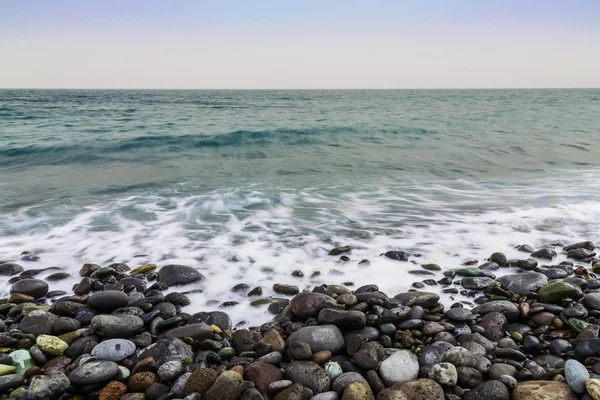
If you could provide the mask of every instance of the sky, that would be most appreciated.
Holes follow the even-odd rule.
[[[266,89],[369,88],[543,88],[600,87],[600,0],[545,1],[537,0],[418,0],[414,1],[296,0],[177,0],[80,1],[0,0],[0,88]]]

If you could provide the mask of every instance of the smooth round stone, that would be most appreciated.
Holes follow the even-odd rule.
[[[23,272],[24,268],[20,265],[15,263],[6,262],[4,263],[0,263],[0,276],[10,276],[19,274]]]
[[[109,339],[100,343],[93,348],[91,355],[97,357],[102,360],[106,360],[110,361],[119,362],[132,355],[136,350],[136,345],[131,341],[123,339]]]
[[[158,277],[159,282],[163,283],[170,287],[190,284],[202,280],[204,277],[199,271],[191,267],[180,265],[166,265],[159,270]]]
[[[71,383],[75,385],[89,385],[108,381],[115,376],[119,372],[119,368],[117,364],[111,361],[89,361],[72,370],[68,377]]]
[[[416,356],[411,352],[407,350],[399,350],[391,355],[386,359],[382,361],[379,367],[379,373],[382,380],[388,387],[394,384],[408,382],[417,379],[419,371],[419,364]]]
[[[337,354],[345,348],[345,343],[341,331],[334,325],[319,325],[315,326],[307,326],[298,330],[288,337],[287,344],[289,346],[296,342],[303,342],[309,344],[312,351],[316,352],[324,350],[328,350],[332,352],[332,354]]]
[[[15,283],[11,288],[10,293],[19,293],[27,295],[37,299],[44,297],[48,293],[49,287],[45,281],[37,279],[24,279]]]
[[[396,331],[396,327],[394,324],[390,323],[386,323],[386,324],[381,325],[379,329],[385,335],[392,336],[394,335]]]
[[[112,311],[122,307],[126,307],[129,303],[129,296],[122,292],[114,290],[109,290],[107,291],[98,292],[89,297],[88,302],[87,301],[88,306],[101,312],[108,313],[112,312]]]
[[[30,312],[23,318],[19,324],[20,330],[26,333],[30,333],[36,335],[45,334],[50,336],[53,332],[53,326],[56,321],[58,317],[51,313],[47,311],[43,310],[35,310]]]
[[[590,375],[586,368],[579,362],[572,359],[568,359],[565,364],[565,377],[569,386],[574,392],[579,393],[584,393],[586,389],[585,388],[585,384],[588,379],[590,379]]]

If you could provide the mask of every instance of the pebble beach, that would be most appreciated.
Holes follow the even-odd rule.
[[[0,303],[0,397],[22,400],[85,399],[114,400],[269,400],[434,400],[503,400],[600,399],[600,280],[596,279],[600,266],[592,241],[552,243],[536,249],[525,243],[516,249],[523,257],[511,260],[499,251],[482,260],[466,260],[460,268],[444,269],[436,264],[422,264],[418,256],[402,250],[390,250],[374,257],[385,257],[404,269],[419,266],[410,290],[400,293],[383,293],[376,284],[318,285],[308,289],[276,282],[271,289],[238,284],[230,290],[243,295],[253,307],[261,307],[270,320],[257,326],[250,321],[233,321],[226,311],[238,302],[224,302],[213,308],[190,302],[191,293],[176,289],[206,279],[197,269],[182,265],[84,264],[79,271],[80,279],[70,292],[53,289],[53,285],[70,275],[59,271],[40,279],[44,258],[26,251],[14,260],[0,262],[0,274],[8,278],[11,294]],[[331,248],[328,255],[347,262],[368,263],[368,259],[353,260],[351,246]]]

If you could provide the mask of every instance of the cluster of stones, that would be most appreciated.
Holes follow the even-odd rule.
[[[0,263],[0,274],[11,277],[11,296],[0,303],[0,396],[21,400],[88,399],[111,400],[265,400],[443,400],[551,400],[600,399],[600,285],[592,273],[599,268],[591,241],[564,247],[569,258],[576,260],[558,265],[539,265],[535,259],[554,259],[548,248],[536,251],[526,260],[507,260],[502,253],[495,253],[484,263],[446,272],[444,286],[461,285],[475,302],[457,302],[446,309],[437,293],[412,290],[389,297],[375,285],[364,285],[353,290],[339,285],[321,285],[304,292],[290,285],[275,285],[274,291],[290,297],[268,308],[277,315],[269,323],[247,329],[235,327],[225,311],[186,313],[183,308],[191,304],[185,293],[164,292],[169,288],[203,279],[194,268],[170,264],[157,271],[156,265],[145,265],[132,270],[124,263],[103,267],[87,263],[80,271],[82,279],[73,289],[73,294],[49,290],[48,281],[34,278],[41,270],[24,270],[20,265],[8,262]],[[512,265],[524,271],[495,279],[490,270]],[[410,261],[407,252],[385,252],[386,256],[404,263]],[[331,250],[338,254],[349,252],[349,247]],[[437,270],[430,264],[426,264],[425,271]]]

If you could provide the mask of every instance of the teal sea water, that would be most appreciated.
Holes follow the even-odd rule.
[[[267,296],[274,282],[293,283],[302,288],[319,283],[376,283],[389,292],[405,290],[419,277],[408,274],[409,266],[378,256],[388,250],[406,250],[422,256],[413,260],[454,268],[468,258],[482,259],[497,250],[516,257],[514,246],[525,242],[537,247],[555,241],[598,240],[600,211],[600,160],[596,149],[600,135],[600,90],[216,91],[0,90],[0,259],[18,259],[21,251],[28,250],[41,255],[39,263],[25,262],[29,268],[59,267],[74,276],[54,286],[69,288],[77,280],[77,272],[82,263],[183,263],[200,269],[207,279],[190,289],[203,289],[193,296],[200,307],[234,299],[242,304],[229,310],[237,319],[264,318],[264,310],[249,309],[243,297],[228,290],[237,283],[263,287]],[[326,253],[333,246],[346,244],[354,246],[350,262],[342,263]],[[303,278],[289,276],[296,269],[303,270]],[[369,266],[357,264],[364,257],[372,262]]]

